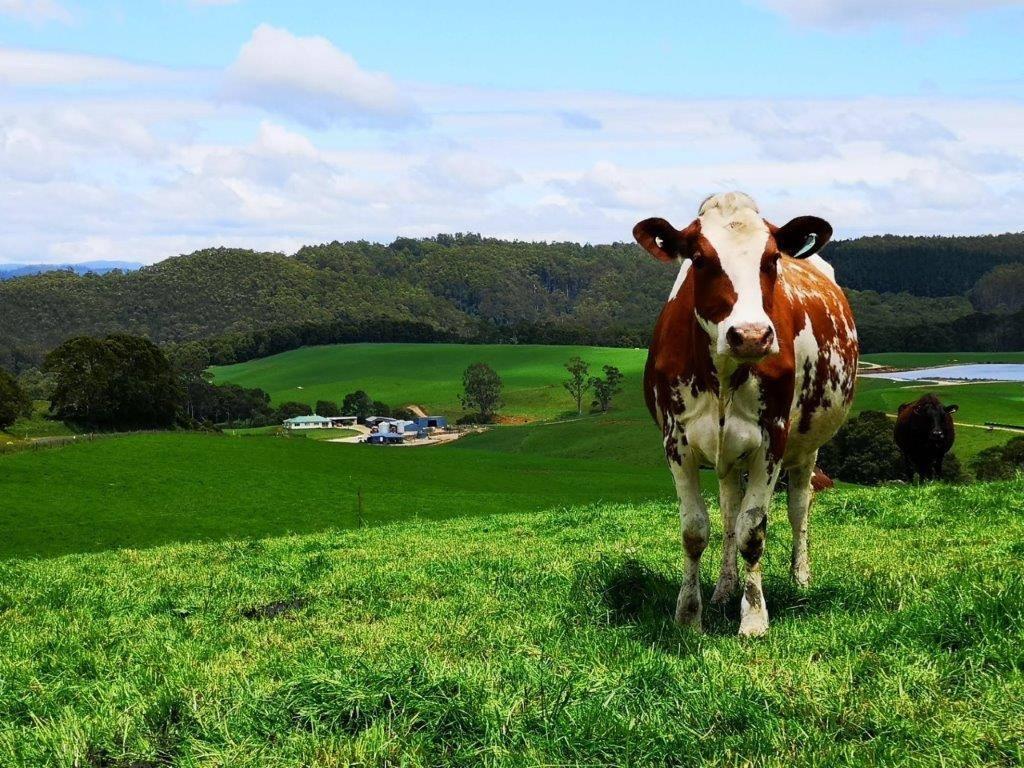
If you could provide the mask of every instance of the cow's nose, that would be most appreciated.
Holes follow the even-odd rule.
[[[740,357],[761,357],[769,352],[775,337],[773,328],[769,325],[754,323],[746,323],[729,327],[726,336],[726,340],[732,352]]]

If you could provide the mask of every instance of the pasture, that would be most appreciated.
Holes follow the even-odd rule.
[[[763,567],[773,627],[764,640],[737,639],[735,605],[706,614],[704,635],[682,630],[670,621],[681,559],[674,502],[552,507],[288,537],[127,550],[0,563],[0,763],[6,766],[309,765],[690,765],[695,763],[777,765],[1014,765],[1024,760],[1024,584],[1012,564],[1023,556],[1024,524],[1015,510],[1024,487],[1018,483],[959,487],[844,489],[821,496],[812,514],[813,585],[801,592],[788,583],[788,528],[783,507],[773,508]],[[706,598],[716,572],[721,540],[716,534],[702,564]],[[70,461],[82,447],[49,454]],[[297,440],[290,450],[328,448]],[[234,440],[272,447],[279,440]]]
[[[598,375],[603,364],[615,365],[627,376],[622,399],[631,409],[642,403],[639,385],[647,350],[613,348],[537,345],[387,344],[353,344],[308,347],[231,366],[211,368],[215,381],[262,388],[270,394],[274,402],[297,401],[314,405],[318,398],[340,402],[346,393],[359,389],[394,407],[414,403],[429,411],[454,414],[462,410],[459,402],[463,370],[474,362],[485,362],[497,371],[504,381],[505,415],[528,419],[553,418],[576,412],[560,382],[565,378],[564,363],[576,353],[591,363],[591,374]]]
[[[772,628],[763,641],[737,639],[737,603],[706,610],[704,635],[680,629],[671,622],[681,563],[677,507],[658,439],[639,397],[643,352],[503,346],[494,363],[506,381],[510,411],[534,423],[498,427],[439,448],[393,449],[277,438],[273,427],[221,435],[180,432],[132,435],[0,457],[0,763],[5,766],[309,765],[634,765],[750,762],[763,765],[1016,764],[1024,757],[1024,586],[1011,565],[1023,556],[1024,524],[1016,512],[1024,482],[965,486],[840,488],[820,496],[811,512],[812,587],[800,592],[788,582],[789,532],[782,495],[774,500],[763,567]],[[461,368],[492,350],[479,347],[384,348],[299,349],[307,369],[291,378],[290,352],[279,357],[275,399],[337,399],[358,386],[395,405],[413,402],[450,414]],[[568,419],[561,364],[573,352],[623,368],[626,386],[612,413]],[[989,419],[1021,393],[1019,385],[954,386],[964,419]],[[894,410],[918,386],[862,379],[857,406]],[[706,600],[716,575],[722,542],[712,478],[705,476],[714,534],[702,564]],[[397,363],[407,351],[424,368],[354,365],[361,353]],[[339,358],[332,380],[306,386],[319,358]]]
[[[643,400],[642,379],[647,350],[584,347],[493,345],[356,344],[309,347],[237,365],[211,369],[217,381],[264,388],[276,402],[295,400],[313,405],[319,398],[340,401],[346,393],[359,388],[394,406],[415,403],[428,410],[456,416],[462,412],[458,400],[463,369],[473,361],[489,362],[504,380],[506,405],[500,412],[513,420],[554,421],[576,418],[571,401],[560,383],[567,377],[563,365],[575,353],[591,363],[591,373],[599,373],[601,364],[615,364],[624,374],[623,391],[614,401],[612,413],[561,426],[549,424],[541,430],[504,427],[472,439],[471,445],[483,449],[540,453],[563,457],[612,455],[623,460],[652,466],[663,461]],[[1024,413],[1024,384],[1010,383],[936,385],[860,378],[853,410],[880,410],[894,415],[899,405],[932,390],[947,402],[956,402],[962,407],[955,419],[960,426],[954,451],[965,461],[985,447],[1006,442],[1013,434],[984,428],[984,421],[1018,423]],[[953,362],[1024,362],[1024,353],[960,353],[898,353],[864,356],[867,362],[900,367],[923,367]]]
[[[120,548],[144,548],[172,542],[240,539],[352,527],[358,524],[357,489],[363,489],[363,522],[377,524],[417,518],[430,519],[517,512],[601,501],[618,502],[671,498],[673,492],[670,478],[661,463],[644,466],[603,458],[574,459],[549,455],[473,449],[440,447],[413,449],[331,444],[304,438],[285,439],[188,433],[134,434],[61,448],[0,455],[0,530],[0,558],[46,556]]]

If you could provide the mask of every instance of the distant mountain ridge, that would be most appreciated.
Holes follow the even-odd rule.
[[[305,246],[293,255],[224,248],[207,249],[133,270],[84,275],[55,270],[0,282],[0,365],[15,371],[39,364],[49,350],[73,335],[125,332],[147,336],[159,344],[202,341],[218,363],[249,359],[303,345],[355,341],[443,341],[644,346],[678,269],[651,258],[632,242],[596,245],[510,241],[459,233],[419,239],[399,238],[387,245],[360,241]],[[984,237],[950,238],[873,237],[832,243],[823,252],[852,303],[865,351],[903,350],[911,342],[922,350],[1024,348],[1018,326],[1001,316],[976,313],[965,292],[997,264],[1024,262],[1024,233]]]
[[[102,275],[117,269],[124,271],[133,271],[142,267],[142,263],[123,261],[105,261],[101,260],[77,263],[45,264],[0,263],[0,280],[6,280],[15,278],[40,274],[53,271],[72,271],[76,274],[82,275],[91,273]]]

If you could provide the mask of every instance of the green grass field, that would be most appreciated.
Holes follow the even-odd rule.
[[[161,547],[0,564],[0,764],[6,766],[343,766],[722,765],[1019,765],[1024,758],[1024,587],[1015,564],[1024,556],[1024,523],[1016,512],[1024,484],[844,490],[822,495],[812,514],[813,586],[800,592],[787,581],[789,535],[783,508],[774,507],[764,563],[767,600],[773,623],[767,638],[751,641],[736,638],[736,604],[707,612],[704,635],[679,629],[670,621],[680,564],[677,516],[672,502],[480,514],[294,537]],[[717,534],[704,559],[703,580],[708,593],[720,552]],[[219,441],[224,446],[284,444],[255,438]],[[294,441],[288,450],[326,450],[312,442]],[[295,510],[317,494],[297,488]],[[82,448],[50,453],[72,463]]]
[[[506,381],[510,413],[536,421],[465,437],[451,445],[416,449],[327,444],[327,431],[282,440],[275,426],[220,435],[182,432],[130,435],[0,457],[0,765],[147,768],[162,765],[284,766],[403,765],[688,765],[696,763],[778,765],[1012,765],[1024,758],[1024,584],[1013,565],[1024,555],[1024,522],[1016,512],[1024,484],[836,489],[819,497],[812,512],[813,587],[799,592],[787,581],[789,535],[782,495],[775,498],[764,565],[772,632],[762,641],[737,639],[737,605],[707,611],[703,636],[678,629],[670,620],[682,562],[674,491],[640,393],[643,352],[535,347],[354,346],[287,352],[269,370],[247,363],[250,380],[282,399],[337,399],[358,386],[396,406],[412,402],[453,416],[461,368],[488,353]],[[561,365],[573,352],[623,368],[626,386],[612,413],[567,419]],[[962,406],[957,420],[1003,420],[1023,391],[1016,384],[941,387],[943,397]],[[921,386],[864,379],[856,407],[893,411]],[[704,584],[710,593],[721,551],[717,533],[704,561]],[[959,452],[977,430],[960,429]]]
[[[268,436],[309,439],[316,441],[325,441],[349,437],[360,434],[356,429],[334,428],[288,431],[278,425],[260,427],[228,428],[223,430],[226,435],[239,437]]]
[[[308,347],[236,365],[211,369],[217,382],[225,381],[266,390],[275,403],[294,400],[314,405],[319,398],[340,402],[346,394],[360,388],[391,406],[419,405],[429,411],[455,415],[461,412],[459,400],[463,370],[474,362],[486,362],[503,378],[505,405],[501,413],[521,418],[553,418],[572,413],[574,408],[560,382],[565,378],[564,363],[576,353],[591,363],[592,373],[597,374],[605,363],[617,366],[627,376],[624,399],[632,408],[641,403],[639,385],[647,350],[607,348],[527,345],[387,344],[354,344]]]
[[[502,412],[509,416],[537,420],[573,419],[572,404],[560,382],[565,378],[564,362],[575,353],[590,361],[595,372],[604,364],[615,364],[624,374],[623,390],[607,417],[524,427],[503,427],[465,441],[477,449],[567,457],[605,457],[644,466],[661,466],[661,452],[642,397],[642,374],[647,350],[550,346],[389,344],[385,345],[337,345],[305,348],[242,364],[214,369],[217,380],[264,388],[276,401],[297,400],[313,405],[317,399],[341,400],[345,393],[360,388],[393,405],[412,403],[453,417],[462,413],[457,400],[463,368],[478,360],[489,362],[504,379],[506,404]],[[934,390],[947,402],[956,402],[962,407],[956,418],[960,426],[955,451],[965,461],[985,447],[1005,443],[1013,434],[984,428],[984,422],[1020,423],[1024,418],[1024,383],[935,385],[861,378],[853,410],[881,410],[895,415],[898,405]],[[865,356],[869,362],[906,367],[922,367],[952,362],[1022,362],[1024,353],[895,353]]]
[[[131,435],[62,448],[0,455],[0,558],[57,555],[123,547],[140,548],[181,541],[240,539],[350,527],[357,524],[357,489],[363,488],[365,522],[375,524],[420,517],[430,519],[534,510],[581,503],[671,498],[674,488],[661,462],[644,467],[608,459],[577,459],[480,449],[440,447],[402,448],[329,444],[303,438],[236,437],[189,433]]]

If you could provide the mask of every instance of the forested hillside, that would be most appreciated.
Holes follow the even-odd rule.
[[[1024,262],[1024,232],[1008,234],[965,237],[873,236],[831,243],[823,251],[823,256],[834,265],[839,283],[849,289],[885,292],[904,291],[922,296],[945,296],[965,294],[984,275],[1000,264]]]
[[[533,243],[482,238],[477,235],[441,235],[425,239],[401,238],[386,246],[362,241],[303,247],[293,256],[236,249],[209,249],[169,259],[138,271],[80,275],[62,271],[0,281],[0,365],[16,371],[39,363],[46,352],[73,335],[124,331],[147,336],[159,343],[209,341],[215,362],[232,362],[308,344],[349,341],[456,341],[576,343],[642,347],[673,280],[675,267],[652,260],[632,243],[593,246],[570,243]],[[866,351],[897,349],[971,349],[1020,347],[1021,318],[1005,314],[979,314],[970,302],[983,294],[970,292],[982,277],[989,276],[984,295],[1011,293],[1023,270],[991,271],[999,263],[1024,262],[1024,234],[972,238],[874,237],[836,243],[825,251],[852,300]]]

